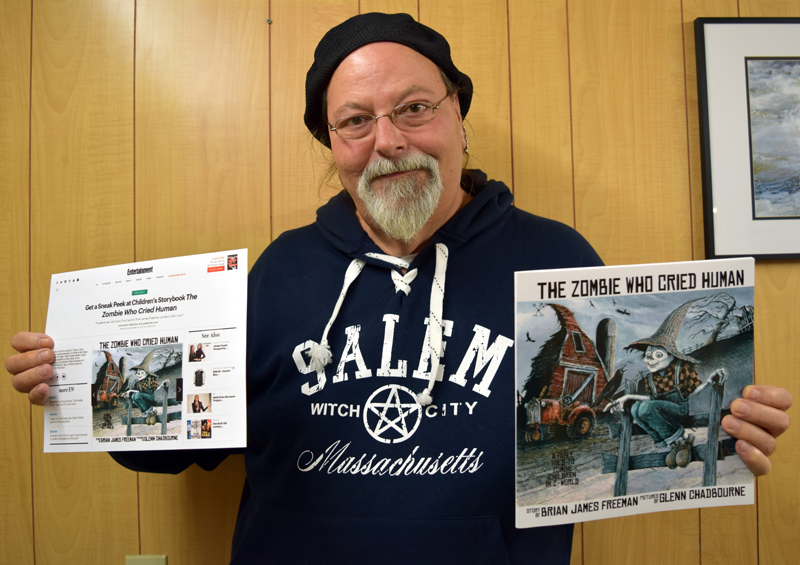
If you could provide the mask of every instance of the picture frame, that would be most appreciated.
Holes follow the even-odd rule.
[[[800,18],[699,18],[694,21],[697,67],[704,211],[705,247],[707,258],[751,256],[757,259],[784,259],[800,257]]]

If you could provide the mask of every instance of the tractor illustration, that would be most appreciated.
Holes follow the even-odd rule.
[[[602,394],[607,384],[608,377],[613,371],[616,331],[614,323],[611,319],[603,319],[597,327],[597,339],[594,343],[577,323],[572,312],[564,306],[556,304],[548,304],[556,313],[560,327],[542,347],[531,363],[531,372],[525,384],[522,404],[525,412],[525,441],[529,443],[542,441],[552,437],[559,428],[563,429],[569,438],[577,440],[587,438],[594,429],[597,417],[596,410],[600,410],[606,402]]]

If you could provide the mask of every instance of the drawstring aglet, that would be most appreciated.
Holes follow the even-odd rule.
[[[309,351],[311,361],[310,366],[313,371],[319,371],[331,362],[333,357],[330,347],[327,340],[323,340],[322,343],[313,345]]]
[[[417,400],[421,406],[429,406],[432,402],[432,397],[427,389],[417,395]]]

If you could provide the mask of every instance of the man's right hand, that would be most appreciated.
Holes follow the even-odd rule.
[[[29,332],[19,332],[12,338],[11,345],[18,353],[7,358],[5,363],[6,369],[12,376],[12,386],[20,392],[28,394],[29,401],[33,404],[43,405],[49,396],[49,387],[46,383],[53,374],[53,368],[51,364],[56,359],[53,350],[54,344],[53,339],[44,334]]]

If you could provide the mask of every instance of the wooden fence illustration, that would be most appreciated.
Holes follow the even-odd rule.
[[[169,398],[168,391],[168,381],[165,381],[162,386],[164,386],[161,406],[162,410],[161,414],[156,414],[156,422],[161,422],[161,435],[167,435],[167,425],[169,421],[180,420],[182,411],[178,411],[168,412],[168,406],[179,406],[181,403],[177,400]],[[145,416],[133,417],[132,413],[133,409],[133,404],[130,397],[122,397],[127,407],[127,416],[123,415],[121,419],[123,425],[127,425],[126,436],[131,436],[133,424],[150,425]]]
[[[703,486],[716,486],[717,461],[731,455],[735,455],[735,439],[731,438],[719,441],[719,429],[721,418],[730,411],[721,409],[725,383],[725,378],[718,373],[710,376],[711,398],[709,413],[688,417],[683,424],[686,428],[708,427],[707,441],[705,445],[692,446],[692,461],[703,461]],[[629,471],[650,468],[666,467],[665,456],[663,452],[630,456],[631,436],[647,433],[634,424],[630,411],[630,407],[626,406],[623,411],[621,424],[617,432],[610,426],[612,437],[618,434],[620,439],[618,455],[603,454],[603,473],[616,473],[614,496],[623,496],[627,494]],[[712,449],[710,453],[708,446],[717,446],[716,450]],[[633,386],[635,382],[629,381],[626,385]]]

